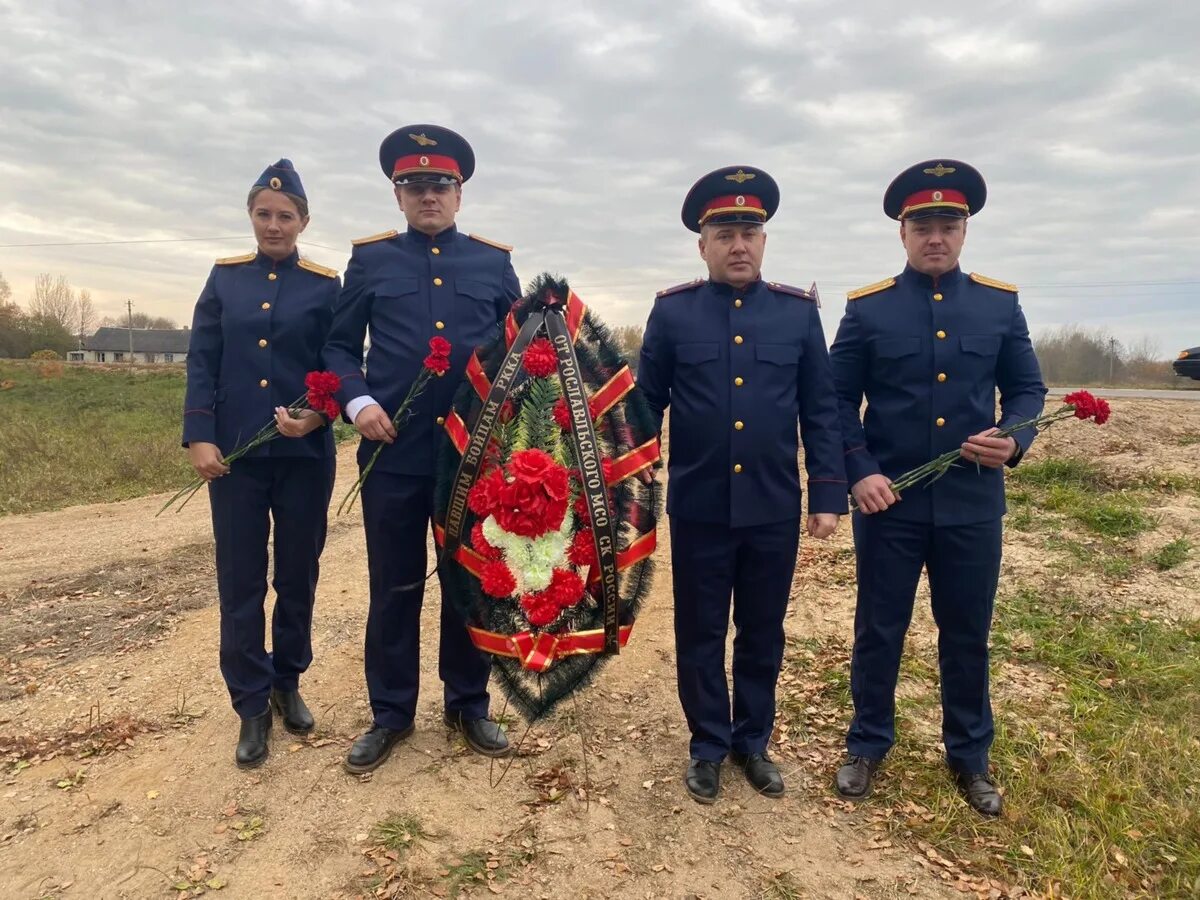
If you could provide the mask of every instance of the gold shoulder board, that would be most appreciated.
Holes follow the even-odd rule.
[[[797,287],[780,283],[768,282],[768,287],[773,291],[798,297],[807,300],[811,302],[817,300],[810,291]]]
[[[468,235],[469,238],[478,242],[488,245],[506,252],[512,252],[514,248],[512,246],[501,243],[473,233]]]
[[[697,278],[692,281],[676,285],[657,292],[656,297],[663,297],[678,293],[687,290],[695,288],[702,283],[702,279]]]
[[[894,286],[896,282],[894,277],[890,277],[886,279],[849,292],[846,298],[851,301],[883,291]]]
[[[256,258],[257,254],[253,252],[237,256],[216,259],[216,264],[221,266],[245,264],[252,261]]]
[[[398,232],[394,229],[366,237],[355,239],[351,242],[353,246],[358,246],[384,240],[388,240],[397,236]]]
[[[317,264],[307,259],[301,258],[297,263],[300,268],[307,270],[331,279],[338,277],[338,271],[328,267]]]
[[[973,282],[994,288],[1014,293],[1018,293],[1018,288],[1016,285],[998,280],[972,272],[969,277]]]

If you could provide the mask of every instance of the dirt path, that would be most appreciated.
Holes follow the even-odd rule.
[[[391,884],[396,896],[454,896],[456,872],[478,851],[492,863],[493,880],[468,881],[469,893],[540,897],[683,897],[728,898],[960,896],[914,862],[914,848],[893,847],[865,825],[871,810],[853,811],[830,797],[827,756],[801,757],[786,770],[790,794],[777,803],[756,796],[737,773],[728,772],[720,801],[707,809],[688,800],[680,787],[688,740],[674,688],[668,534],[661,527],[656,582],[629,648],[589,687],[577,709],[569,705],[535,731],[500,787],[489,787],[490,763],[467,752],[440,724],[440,695],[431,641],[426,638],[417,731],[372,778],[354,779],[340,769],[347,745],[369,719],[361,670],[367,572],[358,513],[334,523],[326,550],[314,624],[315,661],[303,684],[318,723],[314,738],[303,743],[276,731],[270,761],[255,773],[240,772],[231,764],[237,725],[217,669],[217,624],[206,497],[202,492],[182,514],[153,519],[163,496],[0,520],[0,757],[0,897],[170,897],[173,884],[210,882],[229,897],[368,897],[370,862],[362,853],[373,825],[394,814],[415,816],[428,835],[395,862],[406,877]],[[787,628],[795,638],[849,634],[854,608],[849,528],[843,526],[831,545],[804,549]],[[1172,415],[1154,435],[1140,434],[1134,421],[1098,436],[1063,431],[1054,452],[1092,452],[1086,441],[1109,441],[1103,451],[1134,467],[1197,472],[1190,435],[1200,436],[1199,411]],[[585,805],[571,789],[585,779],[578,724],[588,739],[592,803]],[[1034,572],[1043,562],[1016,536],[1010,565]],[[1175,590],[1197,574],[1194,562],[1157,582],[1158,591]],[[353,450],[342,450],[335,498],[348,489]],[[913,641],[933,640],[928,613],[919,612]],[[1198,504],[1189,499],[1167,521],[1181,528]],[[436,630],[436,599],[427,594],[425,634]],[[90,740],[99,754],[77,760],[77,751]],[[90,718],[108,730],[84,734]]]

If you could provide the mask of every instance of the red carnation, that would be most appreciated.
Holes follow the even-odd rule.
[[[328,418],[332,421],[338,417],[341,411],[341,408],[337,401],[331,397],[326,397],[323,406],[320,410]]]
[[[532,484],[525,481],[515,481],[506,485],[501,495],[501,506],[494,514],[498,523],[506,532],[526,537],[537,537],[560,527],[565,516],[567,505],[567,496],[557,499],[548,495],[543,484]]]
[[[331,394],[340,389],[340,378],[335,373],[326,371],[313,371],[306,374],[305,385],[308,390],[323,394]]]
[[[552,413],[554,420],[562,430],[567,431],[571,426],[571,417],[564,398],[560,396],[553,407]]]
[[[468,493],[468,506],[477,516],[484,517],[495,514],[500,508],[502,501],[502,495],[506,485],[502,472],[498,469],[493,469],[477,480]]]
[[[525,352],[522,365],[531,376],[541,378],[548,377],[557,370],[557,353],[547,338],[537,338],[530,343]]]
[[[1102,425],[1106,423],[1110,417],[1111,413],[1111,409],[1109,404],[1104,398],[1096,398],[1096,407],[1094,413],[1094,420],[1098,425]]]
[[[568,548],[567,555],[568,560],[571,564],[581,568],[595,565],[597,561],[593,535],[591,529],[584,529],[579,531],[574,535],[571,546]]]
[[[516,590],[516,580],[508,567],[503,561],[496,560],[488,562],[482,569],[480,576],[481,587],[483,592],[493,597],[502,599],[510,596]]]
[[[423,361],[424,368],[440,376],[444,375],[451,367],[449,358],[445,356],[430,354]]]
[[[568,569],[557,568],[553,570],[551,584],[545,591],[553,598],[555,605],[561,609],[575,606],[583,596],[584,590],[583,580],[574,572]]]
[[[527,593],[521,596],[520,603],[531,625],[535,627],[543,627],[550,624],[557,616],[559,612],[559,608],[552,598],[549,591],[535,593]]]
[[[576,497],[573,506],[574,512],[579,522],[586,527],[590,527],[591,523],[590,511],[586,495],[581,494]]]
[[[1067,394],[1064,398],[1064,403],[1073,407],[1075,417],[1081,420],[1091,418],[1095,415],[1097,408],[1096,398],[1088,391],[1081,390]]]
[[[506,399],[502,404],[498,413],[498,421],[502,424],[508,423],[514,418],[515,412],[515,407],[511,399]]]
[[[502,557],[502,551],[489,543],[486,538],[483,531],[483,523],[480,521],[473,526],[471,533],[471,545],[474,550],[486,559],[491,560],[500,560]]]
[[[443,337],[435,336],[429,340],[429,347],[432,356],[439,357],[449,357],[451,350],[451,343]]]
[[[508,464],[508,472],[515,480],[531,484],[540,484],[545,478],[547,473],[555,468],[561,468],[547,452],[536,448],[531,448],[513,453]]]

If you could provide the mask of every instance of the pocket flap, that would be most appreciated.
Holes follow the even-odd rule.
[[[756,345],[755,355],[758,360],[777,365],[794,365],[798,364],[801,353],[800,349],[794,346],[785,344],[760,344]]]
[[[385,296],[402,296],[416,293],[418,289],[418,280],[414,277],[394,276],[380,280],[377,294]]]
[[[458,293],[476,299],[486,301],[491,301],[495,297],[497,292],[494,288],[483,282],[467,279],[458,279],[456,283]]]
[[[917,353],[920,348],[920,338],[915,336],[907,337],[891,337],[878,340],[875,345],[875,352],[878,357],[892,359],[905,357]]]
[[[964,352],[980,355],[994,355],[998,353],[1002,337],[995,335],[967,335],[960,338],[961,347]]]
[[[687,343],[678,345],[676,349],[676,360],[682,364],[698,364],[717,359],[719,355],[718,345],[714,343]]]

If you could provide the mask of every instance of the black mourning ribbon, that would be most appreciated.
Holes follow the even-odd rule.
[[[619,654],[620,597],[618,589],[615,523],[603,474],[601,449],[596,434],[574,346],[565,320],[563,301],[552,294],[533,299],[533,308],[503,360],[473,427],[453,482],[444,525],[444,540],[438,562],[454,558],[461,543],[466,519],[468,492],[478,477],[486,456],[486,451],[504,403],[516,383],[525,351],[538,332],[544,329],[557,354],[559,379],[570,416],[571,436],[580,468],[581,482],[591,518],[600,579],[604,632],[604,655]]]

